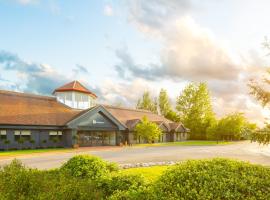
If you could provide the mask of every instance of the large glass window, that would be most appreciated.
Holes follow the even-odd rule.
[[[7,131],[5,130],[0,130],[0,140],[6,140],[7,138]]]
[[[79,141],[78,141],[80,146],[94,146],[111,145],[116,145],[116,133],[107,131],[109,132],[103,131],[105,132],[91,131],[81,131],[78,133],[79,137]]]
[[[49,134],[49,140],[54,141],[58,141],[56,140],[60,141],[62,138],[62,131],[50,131]]]
[[[31,139],[31,131],[29,130],[16,130],[14,131],[15,141],[19,141],[21,139],[24,141],[30,141]]]

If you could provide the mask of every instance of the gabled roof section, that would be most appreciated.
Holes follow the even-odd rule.
[[[82,112],[78,115],[70,120],[66,125],[70,128],[75,128],[81,123],[84,121],[89,121],[90,117],[97,113],[100,113],[105,116],[113,123],[117,126],[119,130],[126,130],[127,127],[123,124],[109,112],[108,112],[106,108],[105,109],[102,105],[98,105]]]
[[[182,132],[187,132],[187,129],[184,127],[182,123],[172,122],[174,123],[169,123],[169,125],[172,131],[179,132],[184,133]]]
[[[164,121],[154,121],[152,122],[156,123],[159,127],[160,128],[165,132],[169,132],[171,130],[169,124]]]
[[[128,120],[126,123],[127,128],[131,131],[133,131],[135,128],[137,124],[141,122],[141,119],[131,119],[133,120]]]
[[[73,91],[85,93],[90,95],[94,97],[95,98],[97,98],[96,94],[95,94],[82,85],[80,82],[75,80],[76,81],[73,81],[62,86],[54,90],[53,95],[56,92],[60,92]]]

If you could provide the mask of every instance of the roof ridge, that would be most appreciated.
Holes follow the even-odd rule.
[[[143,112],[147,113],[156,114],[152,112],[147,110],[141,109],[130,108],[126,107],[116,106],[103,104],[99,104],[102,105],[106,107],[115,108],[125,110],[129,110],[139,112]],[[156,115],[158,115],[157,113]]]
[[[75,89],[77,82],[77,80],[73,81],[73,83],[72,88]]]
[[[14,95],[26,98],[32,98],[41,99],[45,100],[43,99],[52,100],[56,100],[56,97],[43,95],[30,93],[20,92],[5,90],[0,90],[0,94],[12,96],[14,96]]]

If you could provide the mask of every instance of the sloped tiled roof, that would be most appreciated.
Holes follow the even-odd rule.
[[[73,109],[63,104],[58,102],[55,97],[42,96],[38,95],[28,94],[8,91],[0,90],[0,125],[20,125],[53,126],[63,126],[73,119],[87,112],[91,109],[79,110]],[[103,106],[105,109],[130,130],[133,130],[136,124],[145,116],[151,121],[156,123],[159,125],[166,124],[166,127],[173,129],[180,127],[178,123],[174,123],[167,119],[162,116],[155,114],[149,111],[104,105]]]
[[[90,91],[85,87],[78,81],[73,81],[71,82],[66,84],[56,89],[55,89],[53,93],[58,92],[73,91],[81,92],[84,93],[89,94],[94,97],[97,98],[97,97],[94,93]]]
[[[160,115],[153,113],[149,111],[144,110],[127,108],[112,106],[108,105],[104,105],[105,108],[115,117],[121,122],[124,124],[128,124],[126,123],[131,120],[142,119],[145,115],[149,120],[150,121],[160,121],[169,123],[173,121],[171,121],[169,120]]]
[[[174,122],[173,123],[169,123],[169,125],[171,129],[172,130],[176,132],[186,132],[186,128],[184,127],[182,123],[178,123]]]
[[[65,125],[66,122],[80,113],[81,111],[70,108],[61,103],[57,102],[56,98],[52,97],[42,96],[15,92],[0,90],[0,124],[11,125],[39,125],[60,126]]]

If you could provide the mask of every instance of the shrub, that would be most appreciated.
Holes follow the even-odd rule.
[[[102,193],[98,190],[93,181],[85,179],[80,179],[73,177],[68,174],[63,173],[59,170],[41,171],[37,170],[29,169],[23,166],[19,161],[15,160],[10,164],[1,169],[0,174],[0,199],[14,200],[35,199],[47,199],[68,200],[79,199],[77,200],[86,199],[102,199]]]
[[[159,179],[155,185],[154,188],[156,199],[225,199],[230,199],[234,200],[241,199],[270,199],[270,169],[262,166],[249,164],[249,163],[223,159],[215,159],[211,160],[206,160],[188,161],[182,164],[179,164],[166,171]]]
[[[32,181],[36,178],[34,178],[34,173],[33,175],[34,170],[31,170],[24,167],[21,162],[17,160],[13,160],[10,165],[8,165],[2,168],[0,174],[0,199],[25,199],[29,198],[30,199],[34,197],[38,191],[37,184]]]
[[[145,183],[144,178],[140,175],[129,175],[119,173],[105,179],[101,180],[99,186],[102,190],[105,195],[108,196],[109,196],[118,191],[122,193],[124,193],[124,191],[133,190],[137,190],[139,186],[140,187],[145,185]]]
[[[151,200],[155,198],[152,191],[149,189],[152,189],[148,186],[141,186],[137,188],[131,188],[125,191],[117,190],[110,196],[107,198],[110,200]]]
[[[75,156],[66,162],[61,168],[62,171],[65,171],[75,177],[84,178],[88,178],[94,180],[98,179],[109,174],[110,171],[116,170],[116,165],[113,165],[97,157],[86,155],[77,155],[79,156]]]

